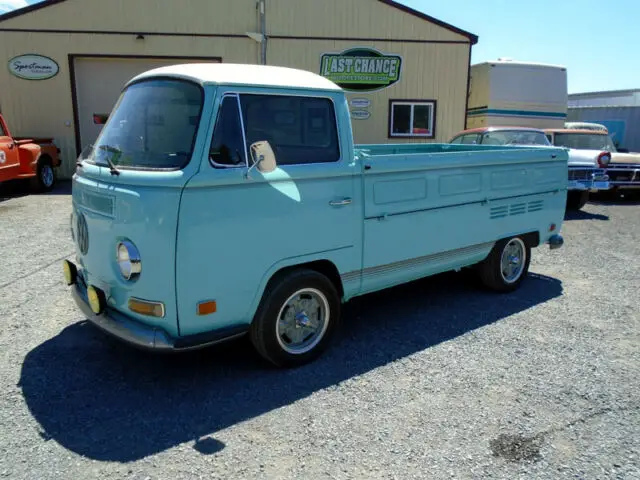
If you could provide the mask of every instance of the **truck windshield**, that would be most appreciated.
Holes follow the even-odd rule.
[[[495,131],[484,133],[482,137],[482,144],[489,145],[537,145],[550,146],[550,143],[542,132],[521,130],[515,130],[513,131]]]
[[[181,169],[189,163],[192,153],[203,104],[203,91],[197,84],[180,80],[153,79],[131,85],[121,95],[113,111],[95,144],[86,149],[81,156],[82,160],[105,166],[111,165],[121,169],[131,168],[140,169]]]
[[[584,133],[555,133],[555,145],[565,147],[582,150],[602,150],[610,152],[616,152],[616,149],[609,135]]]

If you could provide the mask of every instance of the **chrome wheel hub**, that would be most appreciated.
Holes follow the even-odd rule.
[[[316,289],[306,288],[298,291],[287,299],[279,313],[276,325],[277,339],[282,349],[291,354],[303,354],[311,350],[320,342],[327,330],[330,312],[328,300],[323,293]]]
[[[41,177],[44,185],[48,187],[52,185],[54,176],[52,167],[48,165],[44,165],[41,171]]]
[[[508,283],[514,283],[520,278],[523,272],[526,261],[526,248],[522,240],[518,238],[514,238],[504,248],[501,259],[501,274],[504,281]]]

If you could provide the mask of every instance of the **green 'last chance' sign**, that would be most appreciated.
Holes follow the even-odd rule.
[[[353,48],[340,53],[326,53],[321,56],[321,75],[332,81],[345,90],[362,92],[377,90],[391,86],[399,81],[402,67],[402,58],[397,55],[389,55],[370,48]]]

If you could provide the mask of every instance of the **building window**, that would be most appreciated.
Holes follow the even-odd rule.
[[[389,121],[389,138],[435,138],[436,100],[390,100]]]

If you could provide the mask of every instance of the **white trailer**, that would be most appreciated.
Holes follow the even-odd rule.
[[[566,68],[562,66],[528,62],[519,62],[508,59],[499,59],[495,61],[479,63],[471,66],[467,128],[474,128],[490,126],[518,126],[538,128],[562,128],[567,118],[568,92]]]

